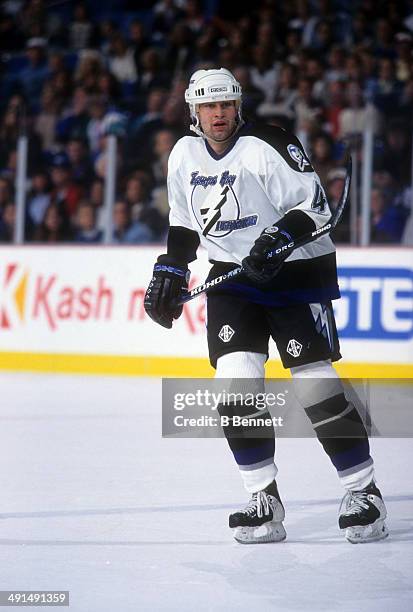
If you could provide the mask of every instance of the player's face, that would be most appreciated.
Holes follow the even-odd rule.
[[[202,129],[206,137],[211,137],[218,141],[225,141],[232,133],[235,129],[236,125],[237,110],[235,105],[235,101],[222,101],[200,104],[198,108],[198,115]]]

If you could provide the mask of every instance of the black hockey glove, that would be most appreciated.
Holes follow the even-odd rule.
[[[179,297],[184,289],[188,288],[190,272],[186,264],[181,263],[169,255],[160,255],[158,258],[153,270],[153,275],[145,295],[144,306],[146,313],[157,323],[166,328],[170,329],[174,319],[178,319],[182,315],[183,306],[173,306],[173,301]]]
[[[284,248],[293,241],[292,237],[286,230],[274,225],[265,229],[255,242],[248,256],[242,261],[242,265],[249,280],[257,284],[265,284],[269,282],[276,276],[284,261],[292,252]],[[268,256],[273,252],[271,257]]]

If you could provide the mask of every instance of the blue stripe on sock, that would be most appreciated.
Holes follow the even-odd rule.
[[[238,465],[252,465],[259,462],[263,461],[266,459],[274,457],[275,449],[275,444],[274,440],[264,441],[258,446],[251,447],[243,449],[238,449],[233,451],[234,457]]]
[[[332,462],[337,470],[339,472],[356,466],[366,461],[370,458],[369,445],[368,440],[363,440],[360,444],[340,453],[338,453],[331,457]]]

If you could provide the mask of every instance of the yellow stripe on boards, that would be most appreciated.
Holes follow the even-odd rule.
[[[60,373],[102,374],[128,376],[207,378],[214,376],[214,371],[206,358],[179,357],[133,356],[37,353],[19,352],[0,352],[0,370]],[[351,363],[342,361],[335,364],[336,369],[340,376],[351,378],[400,378],[413,379],[413,364]],[[286,378],[290,376],[289,371],[284,369],[280,361],[272,360],[266,364],[266,376],[273,378]]]

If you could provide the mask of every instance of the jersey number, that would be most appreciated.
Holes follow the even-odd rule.
[[[324,213],[326,209],[327,203],[326,197],[323,188],[317,183],[315,183],[315,192],[312,204],[311,205],[311,209],[319,213]]]

